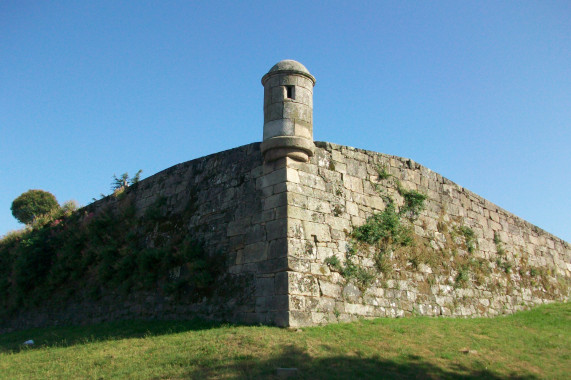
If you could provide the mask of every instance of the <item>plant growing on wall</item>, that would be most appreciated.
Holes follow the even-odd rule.
[[[30,190],[18,196],[12,203],[11,208],[13,216],[20,222],[24,224],[31,224],[38,216],[48,214],[53,211],[59,209],[59,205],[54,195],[46,191],[40,190]]]
[[[123,173],[120,177],[117,177],[114,173],[113,178],[113,180],[111,185],[111,189],[114,191],[121,188],[125,188],[131,185],[138,183],[140,179],[140,176],[142,172],[141,168],[132,178],[129,178],[129,176],[127,172]]]
[[[372,214],[363,225],[356,227],[350,235],[351,240],[347,250],[344,265],[340,263],[337,257],[332,257],[326,260],[331,269],[337,271],[347,280],[355,279],[360,288],[366,288],[376,276],[371,271],[359,265],[356,256],[357,249],[361,247],[363,251],[367,252],[369,247],[374,247],[373,260],[378,273],[388,274],[393,270],[388,260],[399,248],[413,246],[415,241],[411,222],[417,218],[423,209],[426,195],[414,190],[406,190],[398,180],[394,179],[393,183],[403,199],[403,205],[398,207],[394,199],[387,195],[381,194],[386,203],[385,208],[382,212]],[[376,166],[379,180],[386,180],[392,177],[384,166]]]
[[[115,208],[100,209],[95,213],[88,208],[78,212],[62,216],[60,222],[10,235],[0,241],[0,314],[36,304],[48,299],[53,303],[60,299],[72,296],[80,299],[112,290],[127,294],[134,290],[157,290],[178,297],[201,297],[210,291],[211,285],[222,269],[220,259],[207,254],[200,243],[192,239],[192,235],[182,227],[182,221],[188,219],[194,210],[193,196],[181,214],[169,213],[161,196],[140,218],[128,196]]]

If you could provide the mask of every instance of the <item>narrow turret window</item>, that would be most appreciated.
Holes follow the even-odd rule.
[[[293,86],[286,86],[286,97],[289,99],[295,99],[295,87]]]

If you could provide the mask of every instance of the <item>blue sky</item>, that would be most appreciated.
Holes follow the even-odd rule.
[[[261,77],[279,60],[294,59],[304,64],[317,79],[314,95],[314,139],[411,158],[564,240],[571,242],[571,1],[434,1],[430,2],[340,1],[49,1],[3,0],[0,9],[0,235],[22,226],[10,215],[11,200],[31,188],[51,191],[61,203],[73,199],[85,206],[102,193],[109,194],[112,175],[143,170],[143,178],[178,163],[260,140],[263,126]]]

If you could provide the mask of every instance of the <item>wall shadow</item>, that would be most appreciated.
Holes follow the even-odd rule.
[[[359,357],[358,351],[354,356],[338,355],[325,358],[313,358],[303,349],[290,344],[267,359],[260,360],[252,356],[234,358],[229,361],[224,359],[222,364],[212,364],[191,370],[184,374],[182,378],[211,379],[219,378],[232,379],[278,379],[277,368],[298,368],[295,379],[489,379],[493,380],[506,379],[531,380],[539,378],[531,374],[519,374],[501,375],[488,370],[477,362],[471,367],[459,365],[444,368],[415,355],[406,355],[393,360],[376,357]],[[240,325],[196,319],[186,321],[120,321],[84,326],[53,327],[21,331],[0,335],[0,353],[13,353],[47,347],[68,347],[76,345],[111,340],[159,336],[184,332],[223,328]],[[37,343],[31,347],[26,347],[21,344],[28,339],[33,339]]]
[[[174,321],[162,320],[158,321],[126,320],[81,326],[77,325],[37,328],[0,334],[0,353],[13,353],[25,350],[47,347],[67,347],[82,344],[112,340],[158,336],[186,332],[240,325],[213,321],[196,318],[191,320],[183,321],[178,320]],[[24,346],[23,341],[34,340],[34,346]]]
[[[320,359],[314,359],[305,352],[296,347],[290,346],[274,357],[264,361],[250,360],[241,360],[223,366],[203,368],[186,373],[185,378],[208,379],[220,378],[231,379],[279,379],[277,368],[297,368],[297,374],[290,378],[301,379],[489,379],[493,380],[506,379],[516,379],[527,380],[538,379],[533,375],[525,375],[513,374],[506,376],[497,374],[484,368],[470,368],[458,365],[450,369],[441,367],[425,361],[420,357],[413,355],[409,355],[396,361],[379,358],[364,358],[344,356],[337,356]]]

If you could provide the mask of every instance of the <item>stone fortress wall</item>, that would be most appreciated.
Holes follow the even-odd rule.
[[[152,210],[172,220],[163,231],[164,225],[157,223],[147,246],[158,240],[169,241],[180,230],[197,241],[203,243],[205,251],[222,265],[223,272],[217,279],[212,297],[197,300],[193,297],[176,298],[167,296],[161,289],[130,292],[128,296],[111,291],[97,299],[81,297],[70,298],[63,303],[46,299],[44,304],[18,313],[7,320],[0,320],[0,333],[19,329],[51,325],[82,324],[127,319],[189,319],[197,317],[246,323],[287,324],[281,317],[287,314],[288,301],[285,271],[287,267],[286,216],[286,199],[277,194],[285,192],[286,170],[277,164],[263,165],[260,143],[254,143],[176,165],[151,176],[126,189],[120,196],[108,196],[78,211],[85,217],[94,216],[109,209],[118,214],[126,207],[135,206],[137,219]],[[180,268],[173,268],[175,273],[180,273]]]
[[[289,284],[290,325],[296,326],[350,320],[360,317],[404,316],[408,315],[489,316],[513,312],[536,304],[569,298],[571,285],[571,248],[568,243],[523,220],[412,160],[324,142],[316,143],[315,156],[307,163],[288,161],[288,251],[290,259]],[[425,208],[411,226],[414,230],[416,250],[406,247],[398,249],[386,258],[390,270],[380,273],[371,259],[374,249],[361,246],[356,248],[353,261],[375,276],[367,286],[359,286],[358,279],[347,280],[326,261],[335,255],[342,265],[352,245],[358,245],[350,234],[356,227],[364,224],[368,217],[385,209],[387,203],[382,195],[390,195],[399,206],[404,202],[393,184],[395,177],[406,190],[415,190],[426,195]],[[468,250],[462,229],[473,232],[472,249]],[[385,180],[379,179],[378,168],[383,168],[393,176]]]
[[[214,298],[197,301],[166,298],[160,291],[132,293],[127,299],[109,293],[99,300],[43,307],[20,314],[12,321],[4,321],[2,331],[56,324],[79,324],[124,319],[189,319],[197,316],[243,323],[259,323],[283,326],[303,326],[374,317],[395,317],[411,315],[474,317],[510,313],[542,303],[569,300],[571,285],[571,248],[568,243],[527,222],[411,160],[324,142],[317,142],[313,157],[306,163],[287,158],[263,164],[260,143],[254,143],[180,164],[158,173],[129,188],[122,198],[107,197],[87,207],[94,212],[108,207],[119,208],[126,202],[134,202],[138,215],[143,215],[161,199],[163,215],[181,215],[190,202],[194,204],[193,212],[180,221],[183,228],[205,244],[205,249],[224,264],[225,272],[219,280]],[[354,262],[374,276],[365,287],[356,278],[346,278],[326,261],[335,255],[343,265],[354,241],[350,232],[367,222],[368,217],[385,209],[387,202],[383,195],[390,195],[399,206],[403,201],[390,179],[380,180],[378,167],[383,167],[406,188],[426,194],[425,208],[411,225],[421,252],[420,261],[414,265],[415,252],[405,247],[394,252],[389,273],[379,273],[366,247],[356,248]],[[468,257],[488,267],[488,271],[480,274],[468,267],[467,279],[461,283],[456,280]],[[473,251],[468,253],[465,238],[455,231],[468,226],[475,234]],[[499,266],[498,258],[511,264],[509,274]],[[499,254],[495,239],[500,242],[504,254]]]
[[[0,331],[54,324],[73,324],[122,319],[189,319],[197,316],[237,322],[273,324],[280,326],[304,326],[369,317],[418,315],[471,316],[492,316],[551,301],[567,301],[571,295],[571,248],[568,243],[538,228],[411,160],[324,142],[313,142],[312,94],[315,78],[298,62],[288,60],[277,63],[264,77],[264,142],[247,145],[176,165],[128,187],[120,197],[109,196],[90,205],[80,212],[99,212],[107,208],[119,210],[128,203],[134,205],[137,218],[157,207],[170,228],[204,242],[205,251],[223,267],[211,297],[180,299],[167,298],[160,290],[131,293],[127,298],[108,293],[95,301],[70,301],[64,305],[41,305],[0,323]],[[363,243],[354,233],[373,219],[386,217],[400,237],[388,236],[379,243]],[[417,214],[395,213],[403,209],[406,191],[425,196],[422,210]],[[173,235],[158,224],[149,239],[149,245],[160,235],[162,241],[168,241]]]

